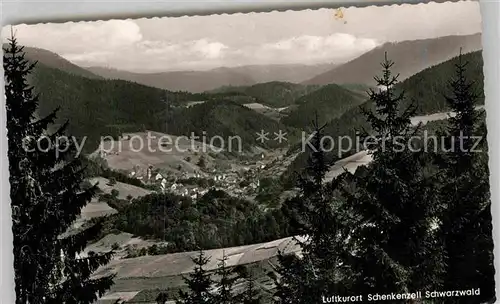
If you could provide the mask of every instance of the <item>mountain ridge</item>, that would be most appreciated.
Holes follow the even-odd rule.
[[[400,109],[405,109],[414,101],[417,108],[416,115],[424,115],[433,113],[449,111],[449,106],[446,101],[444,96],[450,93],[449,83],[450,75],[454,75],[455,65],[459,58],[456,56],[451,59],[427,68],[408,78],[396,84],[396,91],[405,91],[406,99],[400,104]],[[325,125],[324,134],[333,138],[347,137],[353,139],[357,138],[357,131],[371,131],[370,126],[362,112],[360,107],[370,110],[374,109],[373,103],[368,99],[359,106],[353,107],[345,112],[341,116],[329,121],[322,121]],[[475,82],[478,92],[482,92],[483,86],[483,63],[481,51],[467,53],[462,55],[462,59],[468,62],[468,67],[466,71],[466,76],[471,80]],[[303,167],[307,161],[307,153],[299,153],[298,157],[295,158],[282,176],[283,180],[288,183],[293,173]],[[329,157],[333,159],[346,157],[357,151],[351,146],[349,151],[342,150],[342,155],[335,155],[331,154]],[[480,95],[478,105],[484,104],[484,96]],[[380,70],[379,72],[373,75],[380,75]]]
[[[363,84],[372,86],[376,85],[373,75],[377,75],[380,68],[379,62],[384,58],[384,53],[387,53],[388,58],[395,62],[393,73],[395,74],[399,73],[401,81],[427,68],[448,60],[458,55],[462,47],[462,53],[466,53],[482,49],[481,40],[481,33],[470,35],[456,36],[445,36],[436,38],[428,39],[411,40],[398,42],[388,42],[340,66],[318,75],[302,83],[303,84],[314,84],[323,85],[331,83],[341,84],[352,83]]]
[[[97,75],[73,63],[54,52],[45,49],[34,47],[22,46],[25,54],[26,59],[33,63],[35,62],[39,62],[45,66],[48,67],[57,69],[73,75],[81,76],[92,79],[103,79],[103,77]],[[3,49],[9,48],[7,44],[3,44]]]
[[[175,71],[144,73],[140,73],[101,67],[88,67],[87,70],[102,77],[110,79],[119,79],[131,81],[154,87],[171,90],[175,90],[188,91],[196,93],[213,90],[225,86],[250,86],[261,83],[272,82],[272,81],[298,83],[327,70],[336,65],[332,64],[322,64],[312,65],[292,64],[288,65],[278,64],[272,65],[254,65],[235,67],[222,67],[201,71]]]

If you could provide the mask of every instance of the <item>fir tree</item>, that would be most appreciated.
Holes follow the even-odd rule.
[[[243,304],[262,304],[262,296],[257,288],[256,284],[255,283],[255,279],[252,275],[245,279],[247,280],[244,292],[242,293],[241,302]]]
[[[473,303],[489,301],[495,298],[493,255],[492,220],[490,208],[489,175],[484,122],[482,126],[480,112],[475,110],[475,104],[479,97],[474,87],[474,83],[468,80],[465,75],[468,62],[463,62],[461,53],[456,68],[456,75],[450,84],[452,93],[446,99],[450,107],[457,115],[448,119],[448,127],[444,134],[443,152],[438,154],[438,165],[445,170],[446,174],[442,180],[441,198],[445,206],[445,210],[441,218],[441,231],[447,254],[446,276],[444,285],[446,290],[480,288],[480,299],[473,297],[461,299],[459,303]],[[453,303],[456,299],[445,299],[445,301]],[[479,134],[483,135],[477,146]]]
[[[310,267],[310,263],[305,263],[303,258],[301,259],[295,255],[279,253],[278,256],[278,264],[274,272],[271,272],[270,275],[276,286],[274,294],[274,302],[278,304],[304,304],[317,302],[320,298],[314,294],[314,290],[312,287],[317,279]]]
[[[333,292],[337,294],[344,294],[348,292],[352,274],[350,270],[342,265],[342,261],[349,259],[349,254],[346,231],[340,218],[341,200],[334,194],[341,178],[331,183],[325,183],[324,178],[330,166],[326,159],[322,144],[323,126],[319,126],[317,119],[314,124],[314,131],[310,148],[308,164],[304,174],[298,178],[298,184],[301,191],[299,196],[287,202],[288,206],[287,210],[293,210],[287,214],[295,230],[305,237],[304,241],[297,239],[302,251],[302,258],[294,255],[278,255],[279,266],[276,271],[278,275],[276,279],[277,289],[275,295],[279,303],[313,303],[321,301],[321,296],[326,292]]]
[[[16,295],[16,303],[92,303],[112,285],[112,276],[97,278],[91,277],[95,270],[109,261],[112,253],[80,255],[89,240],[99,234],[100,226],[96,225],[84,231],[68,233],[68,229],[80,213],[81,209],[91,200],[97,189],[96,185],[84,190],[80,187],[85,177],[81,160],[76,153],[75,143],[68,137],[63,137],[68,123],[63,124],[53,134],[47,130],[54,121],[57,110],[42,118],[37,118],[38,96],[33,93],[33,88],[28,85],[27,80],[35,65],[28,62],[24,57],[23,48],[18,45],[16,40],[13,36],[4,52],[4,69],[5,73],[8,140],[8,151],[13,219],[15,285]]]
[[[167,293],[163,292],[160,292],[157,296],[155,300],[157,304],[166,304],[167,300],[168,302],[168,297]]]
[[[342,194],[355,220],[352,225],[353,229],[350,235],[354,244],[354,259],[344,261],[350,264],[357,276],[355,283],[357,293],[376,293],[396,292],[401,293],[429,289],[438,290],[441,283],[444,264],[435,226],[436,216],[440,206],[437,195],[436,176],[428,173],[422,152],[416,152],[408,145],[412,136],[418,131],[411,128],[410,118],[414,115],[416,108],[412,105],[405,109],[401,109],[401,104],[405,99],[404,92],[396,93],[397,76],[391,74],[392,63],[386,58],[382,64],[383,72],[382,77],[374,77],[380,89],[370,91],[370,99],[375,107],[375,111],[363,110],[374,132],[369,148],[373,160],[362,174],[353,175],[354,185],[353,190],[342,186]]]
[[[225,255],[225,251],[223,251],[223,256],[218,265],[218,269],[214,273],[219,277],[216,283],[217,292],[214,298],[217,304],[231,304],[236,303],[236,301],[233,290],[234,284],[237,279],[236,273],[232,269],[227,266],[227,256]]]
[[[235,297],[236,303],[249,304],[259,304],[263,303],[262,296],[261,292],[256,283],[256,279],[248,267],[240,265],[235,268],[235,272],[239,275],[237,278],[245,282],[245,289]]]
[[[192,260],[195,265],[194,271],[184,278],[184,281],[188,287],[188,291],[179,290],[179,298],[176,303],[183,304],[211,304],[215,303],[213,296],[210,291],[211,286],[213,282],[210,275],[204,267],[207,265],[210,259],[205,256],[202,250],[200,250],[198,256],[192,259]]]

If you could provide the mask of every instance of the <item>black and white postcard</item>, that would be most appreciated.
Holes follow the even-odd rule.
[[[8,25],[2,31],[16,299],[18,304],[73,303],[243,304],[382,303],[495,303],[493,248],[480,10],[478,1],[451,2],[240,13],[193,16]]]

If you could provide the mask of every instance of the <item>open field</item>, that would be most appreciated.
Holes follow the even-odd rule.
[[[270,107],[260,103],[249,103],[243,105],[257,112],[273,119],[279,121],[284,114],[283,113],[290,107],[274,108]]]
[[[158,132],[148,131],[149,132],[128,133],[121,140],[106,141],[102,142],[99,149],[106,152],[105,158],[109,166],[116,170],[123,170],[132,171],[136,167],[146,168],[151,165],[157,168],[167,170],[177,170],[179,164],[187,173],[201,170],[196,164],[201,155],[205,155],[207,159],[210,158],[206,152],[219,149],[208,144],[192,140],[185,136],[178,136],[170,135]],[[185,161],[189,157],[192,161]],[[97,154],[99,150],[93,153]],[[148,133],[150,137],[148,140]]]
[[[456,113],[452,112],[441,112],[439,113],[435,113],[426,115],[416,116],[411,119],[411,123],[416,126],[420,123],[424,125],[427,123],[432,121],[443,120],[447,119],[456,115]],[[479,105],[481,106],[475,106],[476,110],[482,110],[484,109],[484,105]]]
[[[121,199],[126,199],[129,195],[134,198],[146,195],[152,192],[149,190],[132,185],[118,182],[112,186],[108,184],[109,180],[105,178],[100,177],[90,179],[90,182],[93,184],[98,183],[98,187],[104,192],[102,193],[110,194],[112,189],[119,191],[118,198]],[[111,214],[116,213],[116,210],[112,208],[106,203],[98,200],[98,197],[94,197],[91,202],[84,207],[81,212],[81,217],[83,220],[87,220],[91,218],[103,216]]]
[[[146,290],[164,290],[183,287],[184,283],[181,277],[193,271],[194,264],[191,259],[196,256],[199,252],[184,252],[155,256],[145,256],[127,259],[114,260],[96,272],[95,276],[111,274],[116,274],[114,287],[101,299],[106,300],[118,299],[122,295],[130,296]],[[300,247],[292,236],[270,242],[229,248],[222,248],[204,251],[205,256],[211,259],[205,268],[210,271],[215,270],[223,254],[228,255],[227,265],[231,267],[239,265],[248,265],[260,273],[258,280],[262,284],[268,285],[270,280],[265,274],[270,268],[277,255],[279,250],[285,253],[293,253],[300,254]],[[302,241],[302,237],[297,238]]]
[[[345,172],[345,170],[350,171],[348,172],[354,173],[359,166],[366,165],[372,161],[372,157],[368,153],[368,151],[361,151],[350,156],[340,160],[335,163],[325,175],[325,182],[331,181],[334,178]]]
[[[96,276],[115,273],[117,280],[136,278],[152,278],[174,276],[191,272],[194,266],[190,258],[197,256],[198,252],[182,252],[169,254],[153,256],[145,256],[134,258],[118,260],[113,261],[100,270],[96,272]],[[206,265],[206,270],[216,270],[218,262],[225,252],[228,258],[227,262],[229,267],[239,265],[248,264],[268,259],[277,255],[279,249],[285,253],[298,252],[300,248],[298,244],[293,240],[293,236],[269,242],[257,244],[234,247],[209,250],[204,251],[205,255],[210,258],[210,262]]]

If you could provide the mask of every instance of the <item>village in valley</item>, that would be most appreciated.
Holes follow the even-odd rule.
[[[149,158],[155,161],[155,164],[147,163],[143,160],[137,161],[136,165],[130,166],[138,156],[131,156],[130,153],[145,153],[149,150],[155,150],[150,147],[144,147],[144,151],[130,152],[130,136],[142,136],[137,134],[124,134],[121,138],[123,144],[111,144],[103,142],[100,147],[107,146],[120,147],[122,151],[115,149],[106,152],[99,148],[93,157],[99,158],[105,163],[112,163],[115,169],[120,158],[127,157],[126,165],[118,170],[130,177],[138,180],[150,189],[160,192],[168,192],[193,199],[199,198],[205,194],[211,189],[225,191],[236,197],[254,200],[260,185],[261,179],[272,176],[278,176],[284,172],[296,155],[286,156],[286,149],[278,149],[270,151],[262,149],[245,154],[245,157],[225,157],[214,152],[209,153],[198,151],[194,148],[178,147],[177,151],[166,152],[156,151],[149,154]],[[159,157],[154,159],[152,154]]]
[[[480,93],[484,85],[480,8],[475,1],[415,4],[239,14],[17,25],[4,33],[18,33],[20,49],[11,46],[12,57],[4,56],[4,70],[20,84],[10,91],[9,117],[17,117],[17,99],[32,98],[22,125],[10,124],[9,136],[50,133],[60,127],[74,140],[76,157],[58,171],[66,156],[47,157],[36,149],[27,170],[35,170],[45,191],[43,196],[31,195],[23,187],[33,187],[30,175],[12,165],[17,196],[12,194],[12,204],[27,213],[13,215],[14,223],[25,221],[14,230],[18,255],[24,254],[20,245],[40,243],[40,251],[60,252],[52,243],[68,246],[58,259],[66,259],[66,251],[95,262],[82,272],[91,280],[110,279],[93,304],[244,303],[212,300],[211,295],[218,295],[221,269],[239,270],[229,295],[249,292],[249,303],[269,304],[288,293],[281,290],[279,281],[314,285],[305,304],[319,298],[318,286],[340,286],[339,276],[349,281],[345,289],[367,285],[355,263],[365,258],[369,275],[377,277],[373,281],[388,290],[425,285],[422,279],[431,272],[430,282],[452,282],[457,268],[448,267],[449,277],[438,273],[447,250],[434,250],[434,232],[446,228],[451,236],[456,230],[447,208],[472,192],[460,186],[450,163],[441,164],[447,156],[436,150],[434,154],[387,151],[378,148],[388,129],[390,140],[411,134],[420,137],[406,147],[438,147],[425,141],[427,135],[436,138],[453,123],[461,110],[450,104],[453,79],[470,79]],[[483,280],[481,292],[486,300],[492,298],[489,277],[490,227],[475,224],[467,233],[482,241],[467,240],[467,244],[485,255],[476,261],[482,268],[466,270],[471,282]],[[469,215],[489,216],[482,204],[488,199],[488,154],[484,148],[460,185],[471,183],[479,193],[462,201],[475,208]],[[192,287],[189,279],[206,270],[205,293],[211,296],[197,302],[180,301]],[[468,114],[475,117],[478,132],[486,135],[484,97],[472,95]],[[43,130],[33,131],[31,117],[54,118]],[[11,164],[22,164],[25,151],[17,150],[8,153]],[[17,66],[16,52],[32,65],[32,70]],[[30,233],[33,227],[41,231],[48,226],[54,229],[49,236]],[[39,201],[54,220],[46,225]],[[26,280],[28,288],[34,284],[26,274],[15,277]],[[456,247],[459,266],[466,254]],[[34,268],[30,263],[15,266],[22,270]],[[434,252],[437,266],[426,260]],[[374,137],[373,146],[360,140]],[[317,279],[315,269],[327,269]],[[72,235],[82,242],[73,247]],[[437,17],[453,11],[445,21]],[[320,243],[307,246],[305,239]],[[326,277],[332,285],[321,285]],[[47,260],[49,267],[60,264]],[[51,227],[61,219],[61,227]]]

